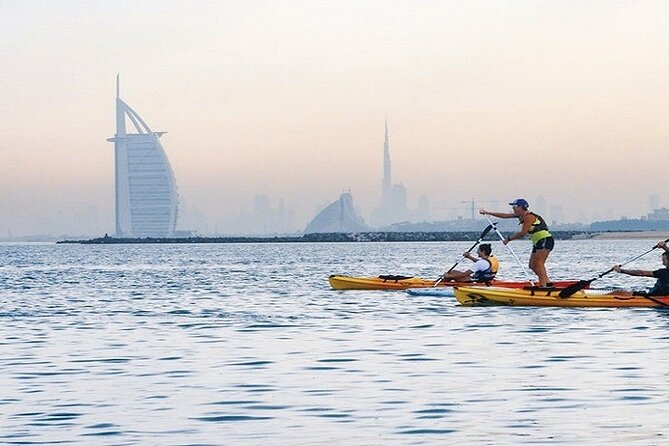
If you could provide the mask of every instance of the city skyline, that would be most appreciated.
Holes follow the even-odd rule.
[[[329,203],[349,189],[366,222],[379,203],[384,165],[379,153],[385,116],[392,125],[392,176],[405,186],[407,208],[416,209],[422,196],[429,202],[430,221],[470,215],[471,199],[487,208],[493,200],[504,210],[508,201],[521,195],[537,208],[542,196],[548,214],[560,214],[564,222],[640,217],[668,204],[657,183],[669,146],[669,66],[665,56],[669,50],[668,9],[664,2],[575,2],[521,1],[510,4],[490,1],[421,3],[383,2],[156,2],[104,1],[92,3],[72,0],[56,4],[44,1],[0,3],[0,37],[9,44],[0,48],[3,60],[0,134],[0,235],[67,234],[97,235],[114,232],[114,160],[105,138],[112,133],[114,75],[120,71],[134,107],[171,132],[163,137],[181,192],[184,230],[201,228],[210,233],[239,233],[254,217],[255,196],[267,196],[267,215],[283,215],[283,228],[300,230]]]

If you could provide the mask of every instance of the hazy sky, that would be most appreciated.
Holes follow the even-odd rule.
[[[388,117],[394,182],[403,182],[412,208],[422,194],[428,197],[435,220],[470,198],[505,201],[520,196],[562,206],[566,220],[646,215],[649,194],[660,194],[660,205],[669,206],[669,195],[662,190],[669,152],[669,1],[214,1],[0,1],[0,236],[54,232],[61,225],[71,232],[96,209],[102,229],[113,231],[113,145],[105,140],[114,134],[115,77],[121,73],[121,95],[155,131],[168,130],[161,140],[174,168],[186,214],[195,207],[204,218],[224,232],[226,221],[251,208],[254,194],[267,194],[275,206],[281,198],[303,228],[318,209],[349,189],[365,218],[379,202],[382,167],[383,121]]]

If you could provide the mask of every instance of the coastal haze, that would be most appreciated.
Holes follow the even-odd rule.
[[[370,223],[382,197],[384,126],[387,118],[393,182],[404,185],[409,210],[426,203],[428,221],[471,216],[471,206],[506,210],[508,201],[521,195],[552,221],[586,223],[600,219],[637,218],[669,203],[660,186],[669,146],[669,5],[665,2],[333,2],[38,2],[0,1],[0,55],[5,69],[0,70],[0,239],[40,234],[98,234],[114,232],[114,146],[105,140],[114,136],[115,74],[120,73],[120,95],[157,131],[168,131],[160,140],[173,168],[181,199],[177,228],[207,234],[301,232],[315,215],[347,190],[364,220]],[[258,205],[280,218],[263,227],[253,226]]]

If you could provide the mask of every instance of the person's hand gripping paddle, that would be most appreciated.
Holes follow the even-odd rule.
[[[481,234],[479,238],[469,249],[466,253],[470,253],[485,237],[492,229],[493,225],[492,224],[487,226]],[[450,272],[460,263],[462,259],[461,259],[452,266],[447,272],[440,276],[433,286],[434,287],[438,286],[443,280],[446,275]]]

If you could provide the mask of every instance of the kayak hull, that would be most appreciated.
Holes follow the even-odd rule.
[[[530,306],[553,307],[586,307],[609,308],[632,307],[669,307],[669,296],[655,296],[649,297],[635,295],[630,291],[613,291],[607,292],[599,290],[582,290],[567,298],[559,298],[559,289],[538,289],[534,288],[520,289],[513,289],[498,287],[455,287],[454,291],[455,297],[460,304],[467,306]]]
[[[402,290],[410,288],[420,288],[433,287],[436,281],[413,277],[402,279],[384,279],[380,277],[356,277],[340,275],[331,275],[328,279],[331,287],[337,290]],[[443,282],[437,286],[446,286]],[[460,283],[460,285],[466,286],[466,283]]]
[[[381,277],[356,277],[341,275],[331,275],[328,280],[332,288],[338,290],[403,290],[413,288],[425,288],[434,287],[436,281],[432,280],[415,277],[409,277],[390,279]],[[494,280],[489,285],[494,286],[512,288],[520,288],[532,285],[526,281],[504,281]],[[436,287],[472,286],[473,282],[448,282],[442,281]],[[560,281],[553,284],[557,287],[565,287],[576,283],[578,281]],[[392,277],[402,277],[400,276],[389,276]]]
[[[418,288],[412,288],[406,289],[406,293],[411,296],[434,297],[454,297],[454,287],[450,286],[451,287],[440,287]]]

